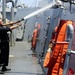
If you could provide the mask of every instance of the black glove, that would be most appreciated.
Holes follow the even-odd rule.
[[[24,20],[24,18],[20,19],[16,22],[18,23]]]

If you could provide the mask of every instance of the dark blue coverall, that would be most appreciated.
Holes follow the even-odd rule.
[[[9,31],[11,31],[10,27],[5,26],[4,28],[4,26],[0,26],[0,51],[1,49],[0,54],[0,64],[4,64],[4,66],[8,66],[9,58],[9,37],[7,33]]]

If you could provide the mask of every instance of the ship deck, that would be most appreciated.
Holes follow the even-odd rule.
[[[28,43],[24,41],[20,42],[15,42],[15,46],[10,46],[10,53],[9,60],[9,64],[8,68],[11,68],[11,71],[8,71],[3,74],[6,75],[44,75],[41,67],[39,63],[38,64],[38,60],[36,56],[34,55],[33,54],[31,50],[30,51],[31,46],[30,43]]]

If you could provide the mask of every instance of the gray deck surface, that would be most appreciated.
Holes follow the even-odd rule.
[[[40,64],[38,64],[38,59],[34,55],[32,55],[32,51],[30,50],[30,43],[24,42],[24,41],[23,42],[17,42],[15,43],[15,46],[10,47],[10,57],[9,57],[9,65],[8,68],[11,68],[11,71],[5,72],[5,74],[4,75],[44,75],[42,70]],[[3,75],[3,74],[2,75]]]

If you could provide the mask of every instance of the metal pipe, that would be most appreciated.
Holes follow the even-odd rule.
[[[68,48],[71,48],[72,46],[72,44],[74,36],[74,29],[72,24],[69,24],[67,27],[67,36],[66,41],[70,43]]]
[[[16,7],[18,0],[15,0],[14,7]]]
[[[72,44],[74,36],[74,29],[72,24],[69,24],[67,27],[67,39],[66,37],[67,40],[65,41],[69,42],[68,50],[66,56],[65,60],[64,67],[63,75],[67,75],[68,69],[69,69],[69,65],[70,57],[71,53],[68,52],[74,52],[72,51],[71,50]]]
[[[11,39],[10,43],[11,47],[13,45],[15,45],[14,35],[14,31],[11,31],[11,32],[10,36],[11,35],[10,39]],[[14,1],[12,0],[9,1],[12,2],[11,13],[11,19],[13,22],[14,18]]]
[[[68,49],[68,53],[71,54],[75,54],[75,51],[71,49]]]
[[[6,0],[2,0],[2,6],[3,4],[2,9],[3,18],[2,19],[5,24],[6,22]]]
[[[10,41],[10,45],[12,45],[10,46],[15,45],[14,36],[14,31],[11,31],[11,32],[10,36],[11,34],[10,38],[11,40]],[[11,11],[11,21],[15,20],[14,19],[14,8],[12,4]]]

